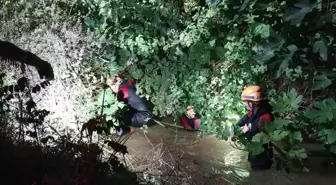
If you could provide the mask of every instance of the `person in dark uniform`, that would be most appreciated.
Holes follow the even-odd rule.
[[[191,106],[187,106],[185,113],[180,117],[180,122],[185,129],[190,130],[198,130],[200,126],[200,118],[197,118],[194,110]]]
[[[128,109],[123,116],[123,121],[126,126],[117,127],[117,135],[121,136],[125,133],[129,132],[133,132],[136,128],[140,128],[146,123],[151,120],[152,116],[150,109],[148,100],[144,97],[140,97],[137,93],[135,83],[131,80],[125,80],[120,74],[116,74],[113,78],[108,78],[106,82],[108,86],[109,85],[113,92],[117,94],[117,101],[123,102],[127,105]]]
[[[236,126],[242,128],[244,135],[248,141],[251,141],[254,135],[263,131],[263,125],[260,125],[265,122],[270,123],[275,120],[272,112],[273,111],[271,105],[267,101],[263,99],[263,95],[259,86],[249,86],[242,91],[241,99],[244,103],[248,111],[248,113],[241,118],[237,123]],[[273,163],[273,149],[271,143],[267,143],[263,145],[264,151],[260,154],[256,155],[252,155],[252,153],[248,153],[248,159],[251,165],[251,169],[256,171],[270,169]]]

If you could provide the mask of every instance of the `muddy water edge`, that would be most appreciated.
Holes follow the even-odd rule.
[[[297,174],[288,174],[285,172],[278,171],[273,168],[267,171],[261,172],[251,172],[247,160],[247,153],[232,147],[229,142],[216,139],[214,136],[205,136],[198,138],[195,132],[192,132],[174,128],[168,129],[159,125],[149,126],[147,134],[138,129],[127,141],[126,144],[131,154],[144,155],[151,149],[159,144],[164,145],[169,151],[171,156],[179,160],[180,166],[197,184],[221,185],[232,184],[261,185],[259,184],[272,185],[327,185],[335,184],[336,178],[336,169],[334,166],[326,167],[321,166],[321,157],[311,157],[306,161],[306,165],[310,168],[310,172]],[[173,118],[166,118],[161,121],[170,123],[174,123]],[[314,146],[308,144],[307,147],[314,148]]]

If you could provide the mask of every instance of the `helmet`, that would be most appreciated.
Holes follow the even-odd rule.
[[[190,105],[186,107],[186,111],[185,114],[188,118],[192,118],[195,114],[195,113],[192,106],[191,107]]]
[[[244,101],[249,101],[258,102],[262,100],[263,99],[261,91],[261,88],[258,86],[248,86],[248,87],[244,89],[241,95],[241,100]]]

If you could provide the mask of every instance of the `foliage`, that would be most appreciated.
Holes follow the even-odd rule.
[[[315,77],[314,75],[313,84],[312,90],[321,90],[326,88],[332,84],[332,80],[331,80],[324,75],[316,75]]]
[[[130,0],[122,2],[118,0],[109,1],[105,0],[95,1],[82,0],[78,2],[88,8],[84,12],[89,12],[84,21],[88,29],[105,36],[105,43],[109,46],[104,53],[104,62],[110,67],[105,70],[113,74],[117,70],[126,70],[138,82],[137,87],[140,93],[147,95],[155,106],[153,113],[163,115],[172,113],[176,116],[180,115],[186,105],[192,104],[202,117],[202,132],[215,133],[219,138],[227,139],[229,126],[235,123],[244,110],[243,105],[239,103],[239,95],[244,86],[250,84],[258,84],[267,90],[276,114],[275,127],[270,129],[267,140],[260,138],[255,141],[285,141],[288,146],[282,151],[288,159],[308,157],[298,146],[303,140],[302,132],[307,132],[305,126],[319,130],[309,120],[302,118],[303,111],[300,107],[308,92],[321,90],[314,95],[322,94],[325,88],[332,86],[335,66],[334,60],[334,25],[335,21],[334,4],[320,1],[258,1],[254,0],[238,1],[206,1],[206,5],[200,1],[185,1],[181,4],[170,1],[138,1]],[[302,89],[302,81],[309,90]],[[283,92],[281,97],[276,97],[279,92]],[[327,135],[328,131],[319,134]],[[287,92],[288,88],[293,90]],[[275,81],[279,82],[274,86]]]
[[[26,32],[32,31],[40,26],[40,25],[45,24],[50,25],[59,22],[66,19],[64,6],[71,7],[71,2],[64,0],[49,0],[43,1],[35,0],[31,1],[11,0],[5,0],[0,5],[1,12],[0,13],[0,21],[1,25],[7,25],[0,28],[0,30],[3,35],[3,37],[7,38],[11,36],[17,37]]]
[[[14,139],[16,134],[10,136],[10,132],[1,125],[1,130],[2,128],[0,147],[2,152],[0,160],[4,168],[1,172],[1,176],[3,180],[12,184],[31,184],[35,183],[52,184],[74,184],[78,183],[85,184],[104,184],[119,183],[138,184],[136,174],[130,172],[119,162],[117,158],[110,157],[107,161],[103,159],[102,149],[97,144],[77,143],[72,143],[64,137],[63,139],[52,141],[55,146],[45,145],[41,146],[27,141],[17,143]],[[30,159],[26,159],[28,155]],[[122,173],[124,177],[121,176]]]
[[[82,180],[86,184],[109,184],[119,182],[125,183],[125,178],[128,184],[138,184],[136,174],[129,172],[127,168],[122,164],[116,156],[117,152],[125,155],[127,151],[126,147],[112,140],[106,140],[108,144],[115,152],[110,155],[107,160],[103,158],[103,151],[100,145],[85,142],[75,143],[66,135],[56,138],[51,135],[44,134],[44,118],[50,113],[46,110],[38,110],[35,103],[31,98],[31,90],[27,83],[22,83],[26,78],[19,79],[17,84],[11,85],[12,88],[8,86],[3,86],[3,75],[1,75],[0,82],[0,108],[1,112],[0,117],[0,134],[1,162],[5,170],[1,174],[2,179],[13,184],[31,184],[36,183],[53,184],[57,184],[61,182],[64,184],[75,184]],[[19,108],[11,107],[10,103],[17,99],[19,102]],[[16,128],[14,122],[19,122],[19,128]],[[30,156],[28,160],[23,156]],[[122,173],[125,177],[119,177]],[[58,173],[61,172],[61,179]],[[13,89],[10,91],[5,89]]]
[[[106,120],[108,121],[113,119],[115,117],[113,117],[117,112],[119,110],[123,108],[124,108],[125,105],[123,103],[119,102],[113,103],[116,99],[116,97],[115,95],[110,88],[106,88],[108,89],[105,89],[98,94],[98,98],[96,102],[97,105],[95,106],[98,108],[99,114],[102,114],[106,116]],[[114,121],[116,121],[115,119]],[[101,111],[103,112],[100,112]]]
[[[304,116],[310,120],[311,120],[312,124],[316,127],[318,131],[317,136],[319,137],[323,144],[325,144],[328,150],[333,153],[336,154],[336,130],[334,122],[335,122],[336,116],[336,103],[334,99],[329,98],[327,99],[326,99],[321,102],[315,102],[314,105],[315,107],[312,109],[304,112]]]
[[[154,113],[158,115],[172,114],[179,117],[186,105],[192,104],[202,118],[202,132],[213,133],[220,139],[226,139],[229,134],[229,129],[245,112],[239,97],[244,85],[257,84],[263,87],[271,100],[276,119],[265,132],[257,135],[251,145],[247,145],[246,149],[257,153],[261,151],[260,144],[270,141],[277,147],[283,161],[301,161],[308,156],[299,146],[305,134],[312,131],[328,146],[330,151],[334,151],[334,128],[331,123],[334,119],[333,97],[326,99],[334,88],[335,68],[335,15],[335,4],[318,0],[280,1],[262,1],[252,0],[198,1],[186,0],[182,3],[178,1],[146,0],[142,1],[128,0],[78,0],[69,5],[61,0],[56,9],[72,16],[84,16],[83,22],[88,30],[100,35],[104,45],[87,67],[96,71],[97,78],[120,71],[125,71],[136,80],[139,93],[148,96],[154,105]],[[104,112],[111,120],[114,111],[118,109],[119,105],[113,104]],[[106,101],[114,99],[111,92],[106,92],[102,90],[99,95],[99,99],[106,95]],[[284,142],[285,147],[277,146],[279,141]],[[314,103],[316,108],[308,110]],[[5,6],[15,6],[14,2]],[[105,101],[103,106],[99,105],[99,109],[105,106]],[[329,110],[322,114],[321,110]]]
[[[34,109],[30,112],[24,108],[19,110],[14,108],[7,110],[5,115],[1,111],[1,126],[7,126],[4,122],[24,127],[25,132],[13,135],[14,139],[20,138],[21,143],[17,144],[13,138],[0,139],[5,143],[1,143],[2,157],[5,156],[4,169],[15,169],[20,171],[11,182],[17,184],[27,183],[29,184],[40,183],[35,180],[44,180],[44,184],[57,184],[61,183],[75,184],[82,179],[87,181],[82,183],[94,184],[109,183],[118,183],[120,175],[123,183],[132,184],[135,175],[121,166],[115,155],[108,156],[108,163],[103,161],[101,150],[108,147],[100,147],[91,143],[75,143],[70,135],[73,131],[68,135],[64,135],[43,120],[48,112],[37,110],[34,102],[29,99],[31,95],[41,90],[47,85],[50,91],[68,98],[77,98],[77,89],[68,87],[82,84],[75,75],[81,75],[83,82],[92,76],[87,76],[87,71],[91,72],[91,68],[87,67],[83,70],[82,66],[77,65],[83,60],[83,52],[88,55],[87,50],[87,45],[93,46],[96,42],[90,43],[76,40],[77,36],[67,30],[69,25],[60,23],[60,21],[74,15],[75,19],[81,16],[72,12],[72,8],[77,8],[86,13],[85,9],[77,4],[71,4],[64,0],[46,1],[33,0],[28,2],[20,1],[8,1],[0,5],[2,9],[0,22],[4,25],[0,30],[6,40],[14,41],[29,50],[37,51],[54,66],[58,66],[57,71],[61,71],[60,76],[56,75],[57,81],[53,83],[53,90],[48,84],[42,83],[32,87],[30,86],[23,92],[17,90],[19,86],[14,82],[6,85],[4,90],[14,103],[18,97],[29,101],[25,102]],[[97,76],[105,74],[106,68],[113,72],[122,66],[111,65],[106,67],[106,56],[110,53],[109,49],[110,45],[105,43],[107,45],[101,49],[107,53],[91,56],[94,67],[99,66],[96,72]],[[181,173],[175,169],[177,167],[157,159],[156,164],[172,167],[167,176],[161,173],[154,178],[150,178],[148,183],[157,184],[158,179],[165,184],[172,179],[181,184]],[[102,110],[103,114],[111,116],[118,107],[118,104],[106,105],[101,106],[103,90],[98,97],[97,108],[97,115]],[[109,148],[124,154],[127,148],[110,139],[110,133],[104,134],[100,132]],[[99,131],[97,124],[103,123],[106,127],[110,121],[100,117],[87,120],[95,126],[94,130]],[[143,74],[135,66],[129,66],[128,71],[132,72],[133,78],[140,79]],[[71,92],[71,94],[56,86],[59,83],[67,84],[66,90]],[[55,132],[51,135],[43,135],[48,126]],[[7,178],[13,177],[12,171],[6,171],[3,175]],[[89,108],[77,102],[67,101],[71,105],[78,103],[83,110]],[[106,95],[108,100],[113,99],[112,93],[107,90]],[[60,62],[67,62],[67,68],[60,67]],[[60,104],[64,103],[53,97],[47,97]],[[86,116],[77,111],[81,118],[85,120]],[[83,130],[89,129],[88,124],[84,123]],[[52,53],[55,56],[45,55],[45,51]],[[57,120],[52,120],[55,125],[61,125]],[[83,103],[87,96],[79,97]],[[40,103],[46,107],[51,106],[45,102]],[[41,38],[41,32],[49,37]],[[62,19],[55,23],[53,18]],[[30,38],[25,38],[20,34],[24,34]],[[21,155],[29,156],[28,160]],[[198,9],[191,7],[190,11]],[[170,174],[177,174],[178,178]],[[31,142],[23,140],[28,138]],[[76,47],[81,47],[79,52]],[[62,112],[61,117],[66,117]],[[67,39],[74,36],[75,39]],[[160,179],[160,175],[166,177]],[[45,31],[45,27],[50,28]],[[69,35],[64,36],[64,32]],[[46,48],[41,50],[41,46]],[[71,110],[66,113],[71,114]],[[1,131],[6,130],[1,127]],[[33,78],[33,75],[28,77]]]

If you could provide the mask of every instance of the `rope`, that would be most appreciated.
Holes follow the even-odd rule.
[[[182,126],[178,125],[165,122],[160,121],[162,122],[160,123],[173,127],[177,128],[186,129]],[[190,130],[193,131],[201,131],[197,129],[193,129],[195,130]]]
[[[177,128],[184,129],[184,127],[179,125],[173,124],[168,123],[164,122],[161,121],[161,122],[154,119],[152,119],[153,121],[162,126],[166,128],[168,128],[168,126]]]
[[[168,127],[170,126],[166,125],[163,123],[159,121],[153,119],[151,119],[159,125],[165,127],[165,128],[174,132],[179,132],[176,130],[174,130]],[[180,128],[177,124],[175,128]]]
[[[185,130],[186,129],[182,126],[178,125],[165,122],[154,120],[156,119],[152,119],[152,120],[161,126],[165,127],[165,128],[174,132],[178,132],[177,133],[179,132],[176,130],[171,129],[170,127],[172,127]],[[194,131],[200,131],[198,130],[191,130]],[[190,133],[182,133],[184,134],[188,134]],[[191,133],[189,134],[191,135]]]

